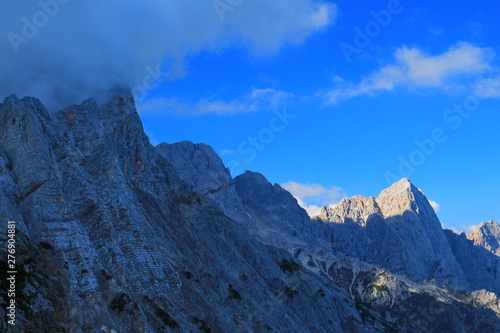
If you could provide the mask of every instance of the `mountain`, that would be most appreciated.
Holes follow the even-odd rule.
[[[224,192],[224,186],[233,184],[226,169],[216,170],[219,161],[208,147],[183,143],[169,148],[150,146],[130,95],[122,95],[100,108],[92,99],[67,108],[51,116],[37,99],[9,97],[0,106],[0,219],[15,221],[17,229],[18,311],[16,328],[20,332],[89,332],[93,331],[142,332],[180,331],[233,332],[254,330],[340,332],[347,330],[375,332],[383,330],[382,320],[371,323],[365,321],[347,292],[327,279],[301,268],[286,251],[259,243],[249,232],[242,221],[236,221],[224,212],[238,206],[238,198],[222,200],[231,190]],[[215,172],[207,174],[204,163],[214,163]],[[2,224],[2,243],[6,242],[7,222]],[[192,177],[198,168],[204,171],[200,177]],[[6,280],[2,279],[1,291],[7,290]],[[188,168],[181,167],[185,161],[191,161]],[[316,300],[318,292],[325,296]]]
[[[309,221],[306,212],[301,208],[291,194],[276,184],[272,185],[260,174],[247,171],[235,179],[236,188],[258,231],[259,240],[283,248],[294,255],[294,259],[310,270],[328,278],[347,290],[352,298],[376,311],[401,330],[412,332],[493,332],[498,329],[498,315],[500,311],[500,301],[494,289],[482,284],[470,285],[478,280],[468,280],[447,239],[447,230],[443,231],[433,210],[422,191],[416,188],[408,179],[404,179],[385,190],[376,198],[366,198],[359,196],[342,199],[336,208],[324,207],[319,216]],[[488,263],[483,270],[500,263],[497,259]],[[430,255],[440,261],[437,265],[428,259]],[[400,253],[408,253],[407,257],[396,255]],[[480,252],[476,257],[486,259]],[[469,273],[472,267],[464,265]],[[412,268],[409,263],[416,264],[417,268]]]
[[[387,189],[383,190],[377,198],[366,198],[359,195],[349,199],[345,198],[334,208],[324,207],[317,218],[325,222],[330,222],[335,236],[334,246],[340,251],[354,256],[362,260],[382,266],[392,270],[406,272],[413,280],[435,280],[438,285],[446,285],[458,289],[466,289],[468,284],[462,271],[451,250],[440,223],[433,209],[422,191],[414,186],[408,179],[404,178]]]
[[[482,247],[474,245],[473,241],[467,238],[465,233],[458,234],[451,230],[444,230],[455,257],[459,263],[466,277],[470,284],[469,291],[478,290],[485,290],[500,295],[500,262],[499,257]]]
[[[90,99],[51,115],[36,98],[9,96],[0,105],[0,221],[0,241],[6,245],[8,219],[16,223],[16,321],[13,332],[422,332],[498,332],[500,328],[497,284],[473,276],[474,260],[485,265],[484,272],[497,268],[498,257],[464,237],[443,231],[435,214],[422,192],[405,179],[382,192],[378,198],[355,197],[343,200],[338,207],[323,209],[320,217],[311,220],[290,193],[257,173],[247,172],[233,179],[219,157],[209,146],[187,142],[152,146],[145,134],[132,97],[125,92],[102,106]],[[5,317],[7,281],[4,277],[0,282],[0,316]],[[5,245],[0,252],[4,259],[7,255]],[[8,326],[3,320],[0,326],[4,332]],[[472,257],[459,257],[463,250]],[[1,272],[8,271],[4,260]]]
[[[480,225],[475,228],[473,232],[468,235],[467,238],[473,241],[474,245],[480,246],[490,251],[496,255],[500,255],[500,227],[499,223],[493,220],[489,220],[491,221],[481,223]]]

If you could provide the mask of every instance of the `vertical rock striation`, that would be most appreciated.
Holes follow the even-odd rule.
[[[311,220],[292,195],[260,174],[247,172],[233,179],[215,152],[206,145],[187,142],[152,146],[144,132],[132,96],[125,92],[102,106],[90,99],[50,115],[38,99],[10,96],[0,103],[0,241],[5,245],[8,220],[16,221],[18,288],[18,330],[28,332],[197,332],[416,332],[436,330],[442,332],[495,332],[500,330],[497,269],[498,223],[483,224],[471,238],[441,230],[440,222],[422,192],[405,179],[384,190],[377,198],[347,197],[335,208],[323,208],[320,216]],[[2,293],[0,314],[3,318],[6,295]],[[7,290],[6,279],[1,279],[0,291]],[[6,247],[1,247],[0,256],[5,257]]]
[[[260,243],[247,226],[250,221],[227,170],[208,146],[185,143],[154,148],[144,133],[133,99],[129,94],[121,94],[102,107],[90,99],[51,115],[37,99],[11,96],[0,105],[0,193],[1,243],[5,244],[7,220],[16,220],[17,232],[18,305],[17,330],[28,332],[161,332],[165,331],[246,332],[253,331],[382,332],[385,324],[383,317],[378,321],[366,321],[346,291],[327,279],[301,268],[287,251]],[[318,300],[315,295],[321,289],[325,296]],[[5,258],[5,248],[1,247],[0,255]],[[7,289],[3,278],[0,289]]]

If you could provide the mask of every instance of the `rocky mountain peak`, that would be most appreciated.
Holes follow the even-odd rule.
[[[499,332],[496,312],[455,302],[440,285],[464,291],[469,280],[489,291],[479,291],[475,297],[491,307],[498,300],[490,291],[498,291],[499,258],[463,237],[449,234],[449,243],[424,194],[406,178],[384,190],[378,198],[358,196],[343,199],[336,208],[323,207],[325,218],[312,221],[293,196],[279,185],[268,182],[263,175],[247,171],[233,180],[219,157],[209,146],[187,142],[152,146],[144,132],[131,93],[120,93],[103,105],[92,98],[52,114],[36,98],[9,96],[0,106],[0,220],[16,220],[16,241],[19,251],[16,262],[19,272],[18,297],[19,331],[76,332],[83,331],[156,332],[171,331],[194,332],[306,331],[323,332],[456,331]],[[497,239],[498,222],[489,222],[477,229]],[[442,311],[427,323],[429,305],[437,304]],[[0,241],[6,243],[7,223],[0,223]],[[467,282],[450,248],[450,243],[467,273]],[[4,320],[0,325],[0,331],[7,331]],[[451,290],[451,296],[465,298]],[[7,291],[6,279],[0,287]],[[7,247],[0,253],[5,259]]]
[[[383,190],[380,194],[382,196],[387,196],[391,195],[393,196],[396,194],[412,194],[414,195],[421,191],[407,178],[402,178],[402,179]]]
[[[320,212],[319,218],[333,222],[341,223],[348,219],[359,224],[364,226],[370,215],[375,214],[382,215],[375,197],[366,197],[359,195],[357,195],[350,198],[344,198],[334,207],[323,207]]]
[[[473,241],[474,245],[483,247],[497,255],[500,255],[500,225],[497,221],[491,220],[486,222],[482,222],[471,234],[467,235],[468,239]]]
[[[267,206],[272,202],[277,200],[282,207],[286,206],[295,208],[297,201],[292,195],[277,184],[271,184],[262,174],[255,172],[247,171],[235,178],[236,189],[239,194],[249,206],[253,206],[258,207],[263,205]]]
[[[281,230],[281,234],[292,235],[296,235],[302,233],[305,226],[310,225],[310,219],[305,210],[299,206],[296,199],[287,191],[277,184],[271,184],[262,174],[254,172],[247,171],[241,175],[237,176],[234,180],[236,191],[241,198],[244,205],[254,216],[254,220],[261,220],[260,216],[268,216],[268,223],[259,225],[260,229],[272,229]]]
[[[338,249],[361,258],[396,270],[402,269],[415,279],[424,279],[430,276],[451,285],[462,287],[465,280],[458,264],[454,258],[435,212],[422,191],[412,184],[409,179],[404,178],[382,191],[378,197],[371,197],[355,196],[351,198],[345,198],[334,208],[324,207],[318,218],[326,222],[330,222],[330,226],[333,230],[333,238]],[[355,242],[363,244],[362,250],[350,246]],[[345,236],[354,234],[354,237]]]
[[[162,143],[156,147],[156,151],[173,166],[177,174],[184,183],[192,186],[194,190],[212,199],[220,204],[221,208],[227,216],[239,221],[245,221],[247,217],[240,198],[236,192],[235,187],[228,168],[225,167],[221,159],[217,154],[210,146],[203,144],[197,144],[187,141],[170,144]]]
[[[5,98],[4,102],[2,103],[5,104],[11,104],[9,105],[15,104],[19,102],[19,98],[14,94],[12,95],[11,95]]]
[[[421,190],[414,186],[408,178],[404,178],[382,191],[378,197],[377,201],[384,217],[388,218],[389,217],[401,215],[407,211],[412,211],[418,214],[421,213],[432,215],[434,211],[424,194]]]
[[[396,216],[401,216],[408,212],[425,215],[425,219],[438,219],[435,215],[434,210],[422,191],[412,184],[408,178],[403,178],[388,188],[383,190],[378,197],[366,197],[359,195],[354,196],[350,198],[343,198],[338,205],[332,208],[328,207],[323,207],[318,217],[324,220],[332,222],[341,222],[346,219],[350,219],[363,225],[371,214],[377,214],[384,218],[388,218]]]
[[[232,181],[229,171],[224,165],[221,159],[211,147],[204,144],[197,144],[187,141],[172,144],[162,143],[156,147],[157,151],[170,162],[173,164],[182,180],[191,185],[197,190],[204,194],[211,192],[215,192],[229,185]]]

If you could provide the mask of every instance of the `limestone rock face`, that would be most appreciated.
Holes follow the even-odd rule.
[[[278,185],[267,182],[261,174],[247,172],[235,178],[236,189],[247,209],[258,226],[259,237],[263,242],[281,247],[293,254],[295,260],[309,270],[327,278],[346,289],[351,297],[361,304],[368,304],[384,318],[403,331],[418,332],[434,331],[445,332],[473,332],[477,331],[494,332],[499,328],[498,293],[492,292],[492,285],[482,284],[471,276],[464,273],[446,236],[448,231],[443,231],[433,210],[422,192],[405,179],[386,190],[377,198],[366,198],[359,196],[344,199],[334,208],[324,207],[319,217],[307,223],[307,214],[292,196]],[[426,257],[431,255],[443,263],[430,268]],[[390,261],[401,250],[409,254],[404,261],[398,257]],[[408,246],[404,241],[414,238],[414,243]],[[494,262],[483,261],[489,268]],[[407,267],[409,261],[418,267]],[[427,243],[430,248],[418,249]],[[474,249],[467,249],[469,254]]]
[[[473,290],[480,290],[484,289],[500,295],[500,258],[483,247],[475,245],[473,241],[469,239],[464,233],[458,234],[450,230],[445,230],[445,234],[448,239],[454,255],[461,266],[463,271]]]
[[[209,146],[202,144],[194,144],[184,140],[183,142],[171,144],[163,143],[157,146],[157,149],[164,158],[171,162],[182,180],[197,189],[203,194],[216,192],[230,185],[232,181],[229,171],[224,166],[222,161]]]
[[[335,208],[325,207],[322,208],[319,215],[323,220],[331,222],[343,223],[344,219],[348,219],[362,226],[366,226],[367,220],[374,214],[382,216],[383,214],[380,209],[377,202],[373,196],[368,198],[358,195],[351,198],[343,198]]]
[[[279,185],[269,183],[265,177],[258,173],[248,171],[243,174],[235,178],[235,188],[238,194],[241,198],[246,210],[250,213],[255,224],[260,233],[269,235],[268,240],[274,237],[274,232],[278,238],[283,237],[290,239],[288,240],[298,239],[298,235],[304,237],[311,226],[310,220],[306,212],[297,203],[296,199]]]
[[[197,332],[292,332],[382,332],[388,324],[383,317],[374,322],[364,318],[346,291],[328,279],[301,267],[287,251],[261,243],[246,225],[250,219],[227,171],[209,147],[185,143],[155,148],[149,144],[131,96],[124,93],[101,107],[92,100],[71,106],[51,116],[37,99],[9,97],[0,106],[0,242],[5,245],[8,219],[15,221],[17,230],[18,308],[16,329],[20,332]],[[6,280],[1,279],[0,290],[7,291]],[[2,294],[1,316],[7,296]],[[320,289],[325,296],[320,299],[315,297]],[[0,255],[6,258],[5,247],[1,247]],[[0,331],[5,331],[7,325],[2,321]]]
[[[471,234],[467,235],[467,238],[473,241],[474,245],[481,246],[495,254],[500,256],[500,227],[499,223],[493,220],[489,220],[491,221],[481,223]]]
[[[163,143],[155,147],[159,154],[171,163],[182,181],[190,186],[197,192],[214,200],[225,214],[236,221],[241,222],[248,220],[247,214],[243,207],[240,197],[236,194],[235,187],[228,168],[225,167],[221,159],[211,147],[204,144],[194,144],[184,140],[183,142],[171,144]]]
[[[490,238],[480,247],[465,237],[443,231],[424,194],[405,179],[373,198],[356,197],[345,199],[335,209],[324,208],[320,216],[311,220],[292,195],[260,174],[247,172],[233,179],[215,152],[206,145],[187,142],[152,146],[144,132],[131,95],[125,92],[102,106],[90,99],[50,115],[39,100],[9,96],[0,106],[0,243],[5,244],[8,219],[16,222],[18,286],[17,294],[17,329],[21,332],[375,332],[500,332],[497,267],[499,257],[491,253],[494,243]],[[0,316],[4,317],[6,280],[1,279]],[[6,257],[6,247],[1,247],[0,256]],[[7,330],[2,320],[0,331]]]
[[[358,258],[387,268],[394,271],[401,271],[406,273],[416,280],[434,280],[441,285],[447,285],[462,289],[467,288],[468,283],[458,263],[451,250],[434,210],[421,190],[415,187],[409,180],[405,178],[382,191],[377,198],[357,196],[349,199],[344,199],[334,208],[324,207],[316,219],[329,223],[333,231],[334,246],[337,251],[352,255]]]

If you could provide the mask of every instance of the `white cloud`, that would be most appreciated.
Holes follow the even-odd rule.
[[[297,200],[300,206],[306,210],[310,217],[317,215],[322,207],[327,206],[333,207],[338,204],[341,199],[346,196],[346,195],[343,189],[339,187],[333,187],[327,188],[318,184],[302,184],[294,182],[287,182],[281,186],[291,193]]]
[[[477,225],[468,225],[460,224],[460,228],[461,226],[463,230],[464,230],[466,234],[469,234],[475,231],[475,229],[479,226]]]
[[[251,43],[255,51],[259,53],[272,53],[278,51],[284,43],[298,44],[308,37],[311,33],[322,29],[330,25],[336,20],[338,12],[336,4],[309,0],[300,0],[290,1],[284,0],[272,1],[256,0],[244,3],[235,10],[241,12],[236,15],[227,14],[229,26],[234,28],[234,30],[248,39]]]
[[[309,216],[312,217],[317,215],[320,213],[321,209],[324,206],[310,205],[305,205],[304,203],[297,199],[299,203],[300,206],[305,209]]]
[[[268,109],[274,109],[281,105],[293,97],[293,94],[284,91],[267,88],[265,89],[254,89],[249,93],[238,99],[227,101],[219,99],[202,99],[195,103],[191,103],[181,102],[174,98],[169,98],[163,97],[156,99],[142,101],[137,104],[139,113],[164,113],[187,114],[193,115],[211,113],[222,115],[230,115]]]
[[[440,211],[441,207],[440,204],[437,203],[437,202],[430,200],[429,201],[429,202],[432,207],[436,213]]]
[[[270,107],[274,108],[278,106],[293,96],[293,94],[281,90],[277,90],[270,88],[266,88],[264,89],[254,89],[250,94],[249,99],[257,103],[261,102],[268,103]]]
[[[325,93],[326,103],[334,103],[340,100],[364,95],[371,96],[386,91],[391,91],[398,87],[409,88],[433,88],[446,89],[460,86],[461,79],[466,76],[476,76],[492,69],[491,62],[495,52],[491,49],[478,47],[468,43],[463,42],[455,45],[445,52],[438,55],[429,55],[417,48],[409,48],[404,46],[396,50],[394,56],[395,60],[392,64],[385,66],[369,75],[357,84],[350,83],[338,78],[333,81],[337,82],[337,87]]]
[[[201,114],[205,113],[228,114],[234,114],[252,111],[251,107],[237,101],[226,102],[221,100],[210,101],[203,99],[196,103],[188,103],[179,101],[175,98],[160,97],[160,98],[143,101],[137,103],[137,108],[139,113],[164,113],[187,114]]]
[[[326,1],[318,0],[274,0],[230,1],[192,0],[176,1],[154,0],[130,0],[126,2],[88,0],[84,1],[72,1],[56,6],[45,24],[33,26],[33,18],[46,16],[46,6],[41,6],[42,1],[0,1],[0,88],[0,96],[12,94],[35,96],[54,108],[69,105],[104,92],[115,93],[114,88],[125,88],[151,84],[148,69],[164,64],[163,71],[176,73],[185,66],[185,57],[201,51],[220,52],[228,48],[245,47],[255,54],[271,54],[277,52],[285,45],[301,43],[314,33],[325,28],[335,21],[337,10],[336,6]],[[216,3],[225,3],[225,11],[221,16],[214,5]],[[23,18],[27,19],[31,25],[27,28]],[[204,105],[209,109],[215,105]]]
[[[448,228],[447,228],[442,224],[441,223],[442,229],[446,229],[450,230],[456,234],[460,235],[462,232],[463,231],[457,230],[458,229],[452,227]]]
[[[232,155],[237,153],[237,151],[236,150],[222,149],[220,152],[221,155]]]

